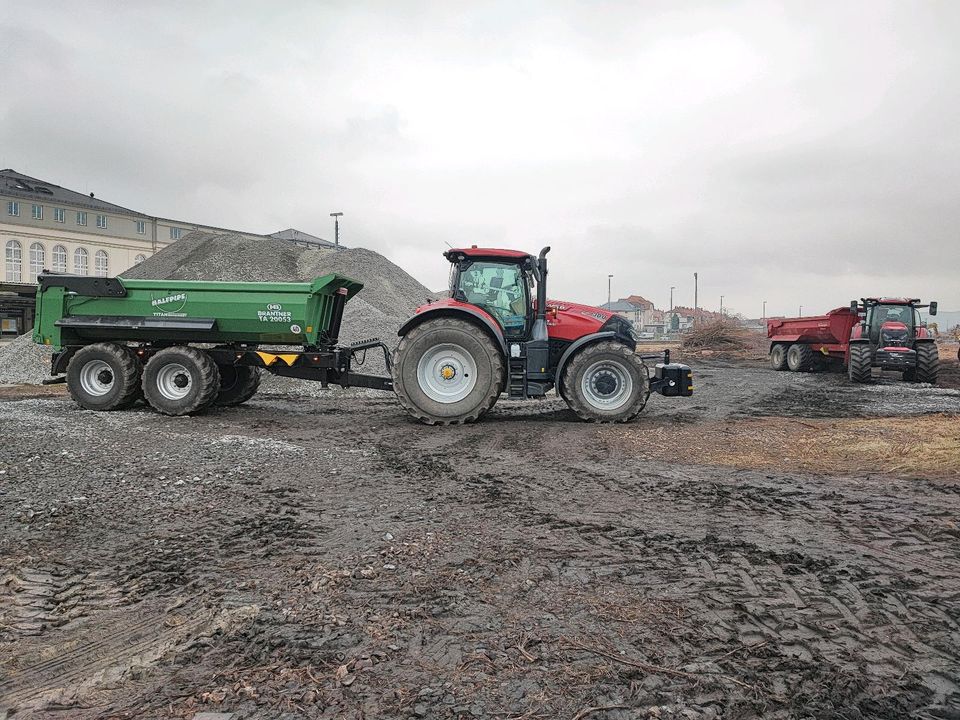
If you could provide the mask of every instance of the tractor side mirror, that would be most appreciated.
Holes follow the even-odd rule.
[[[853,299],[850,303],[850,308],[851,312],[855,314],[859,312],[859,305],[857,301]]]
[[[929,307],[929,316],[933,316],[937,315],[937,311],[938,305],[937,301],[931,301]]]

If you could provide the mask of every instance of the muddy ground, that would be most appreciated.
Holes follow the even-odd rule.
[[[957,462],[960,391],[882,381],[868,388],[852,387],[839,375],[794,375],[707,359],[695,364],[697,395],[687,400],[652,397],[641,421],[624,427],[579,424],[560,402],[503,403],[479,426],[438,429],[414,425],[388,395],[334,392],[319,398],[260,395],[246,406],[192,418],[168,419],[143,408],[105,415],[82,411],[56,388],[4,388],[0,397],[0,554],[0,706],[17,718],[191,718],[202,712],[234,713],[233,718],[430,718],[956,718],[960,716],[960,472]]]

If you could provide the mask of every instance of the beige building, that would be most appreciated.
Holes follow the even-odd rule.
[[[152,216],[101,200],[92,193],[86,195],[8,169],[0,170],[0,248],[3,252],[3,265],[0,271],[0,333],[23,333],[32,327],[32,308],[38,274],[43,270],[95,276],[117,276],[193,230],[237,233],[252,238],[262,238],[266,236]],[[332,243],[300,231],[288,229],[269,236],[309,247],[333,247]]]

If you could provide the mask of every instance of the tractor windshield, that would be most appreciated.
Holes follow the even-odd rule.
[[[523,335],[526,329],[528,309],[528,289],[524,274],[520,266],[514,263],[488,262],[475,262],[459,271],[457,291],[470,303],[482,308],[498,319],[508,336]]]
[[[914,310],[908,305],[892,305],[878,304],[872,308],[869,326],[870,340],[875,344],[881,341],[885,343],[896,341],[900,342],[907,341],[914,333]],[[905,331],[900,324],[906,327]]]

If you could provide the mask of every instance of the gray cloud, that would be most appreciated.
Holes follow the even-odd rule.
[[[445,282],[444,243],[554,247],[553,295],[591,302],[605,301],[607,273],[614,273],[615,294],[640,293],[665,306],[673,284],[677,303],[692,304],[692,272],[701,275],[701,304],[758,314],[764,298],[771,313],[826,309],[865,293],[935,296],[946,307],[959,308],[960,94],[955,80],[959,70],[960,5],[950,2],[612,3],[211,3],[24,5],[0,20],[0,164],[149,212],[263,232],[289,226],[329,235],[329,211],[344,210],[344,241],[377,249],[402,264],[432,288]]]

